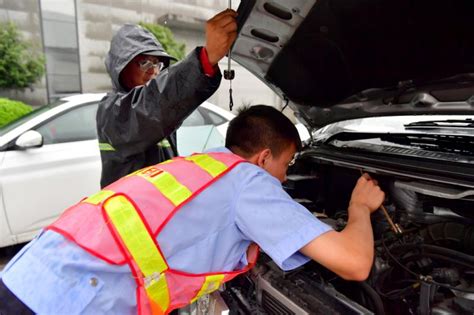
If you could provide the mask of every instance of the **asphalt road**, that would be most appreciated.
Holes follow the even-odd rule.
[[[5,266],[9,259],[10,258],[2,257],[0,259],[0,271],[3,270],[4,266]]]
[[[6,248],[0,248],[0,271],[3,270],[4,267],[11,258],[22,248],[24,244],[20,245],[11,246]]]

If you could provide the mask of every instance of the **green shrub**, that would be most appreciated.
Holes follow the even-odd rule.
[[[16,101],[5,98],[0,98],[0,127],[1,127],[15,120],[32,111],[32,108],[24,103],[19,101]]]
[[[15,24],[10,22],[6,23],[0,23],[0,88],[25,88],[30,86],[39,80],[43,76],[45,69],[44,65],[45,63],[44,57],[38,53],[31,43],[23,40],[22,39]]]
[[[172,31],[168,27],[157,24],[140,22],[139,25],[151,32],[158,40],[163,46],[163,47],[168,54],[178,59],[178,60],[182,60],[185,56],[185,43],[180,43],[175,40]]]

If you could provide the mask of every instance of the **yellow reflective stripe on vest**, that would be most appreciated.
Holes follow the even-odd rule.
[[[169,159],[165,161],[164,161],[158,164],[161,164],[159,165],[166,164],[170,163],[174,161],[173,159]]]
[[[224,279],[224,275],[220,274],[222,275],[214,275],[206,276],[206,279],[203,285],[200,290],[196,296],[191,302],[192,303],[193,303],[198,299],[203,296],[203,295],[208,294],[218,289],[222,283]]]
[[[136,174],[136,175],[141,177],[153,184],[162,194],[176,206],[177,206],[192,195],[192,192],[185,186],[178,182],[174,176],[167,172],[160,169],[154,168],[150,168]]]
[[[186,158],[185,159],[193,162],[213,177],[215,177],[219,175],[223,172],[228,168],[225,164],[220,161],[217,160],[208,155],[204,154],[199,154],[201,155],[196,155],[190,156]]]
[[[102,190],[90,196],[82,201],[83,202],[90,203],[96,205],[97,205],[107,198],[111,196],[115,193],[114,191],[106,190]]]
[[[115,151],[115,148],[111,145],[108,143],[99,143],[99,147],[100,151]]]
[[[161,273],[169,268],[156,246],[152,238],[135,208],[124,196],[118,195],[111,198],[105,202],[104,207],[106,212],[130,254],[144,276],[145,288],[149,298],[158,304],[163,310],[167,310],[170,302],[168,288],[164,274]]]
[[[167,310],[169,306],[170,302],[170,295],[166,279],[165,272],[159,278],[151,276],[152,281],[147,281],[145,287],[147,295],[152,302],[158,305],[163,312]]]
[[[164,139],[158,143],[157,144],[158,147],[162,147],[167,148],[171,147],[171,145],[167,139]]]

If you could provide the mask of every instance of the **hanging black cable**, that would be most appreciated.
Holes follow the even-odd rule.
[[[395,257],[393,255],[388,248],[385,243],[385,239],[383,235],[382,236],[382,245],[384,249],[390,258],[399,266],[410,274],[412,275],[421,282],[424,282],[436,285],[440,287],[447,288],[452,290],[456,290],[461,292],[470,293],[474,293],[474,290],[471,290],[455,287],[445,284],[434,281],[431,277],[418,274],[412,271],[407,267],[404,265]]]

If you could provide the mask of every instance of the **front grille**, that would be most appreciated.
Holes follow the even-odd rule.
[[[294,315],[295,313],[289,309],[284,305],[281,303],[274,297],[267,292],[268,291],[263,290],[262,293],[262,306],[265,311],[270,315]]]

